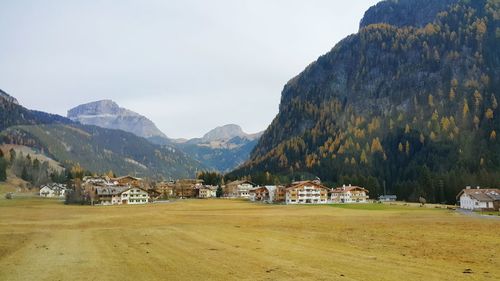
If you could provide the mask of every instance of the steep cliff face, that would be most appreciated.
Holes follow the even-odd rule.
[[[139,114],[127,109],[119,107],[116,103],[110,100],[102,100],[99,101],[83,104],[69,110],[67,116],[72,120],[88,125],[93,125],[105,128],[114,129],[118,129],[129,132],[141,137],[148,138],[160,138],[167,139],[166,135],[161,132],[151,120]]]
[[[233,175],[256,175],[267,172],[294,177],[302,173],[311,173],[333,183],[357,183],[366,185],[374,195],[381,193],[383,184],[405,199],[423,195],[434,201],[451,200],[461,185],[474,183],[481,172],[494,178],[499,167],[500,151],[496,135],[499,128],[498,107],[500,64],[500,3],[494,0],[464,1],[385,1],[370,9],[357,34],[347,37],[284,86],[279,113],[265,132],[251,155],[251,159],[242,168],[235,171]],[[478,183],[491,184],[484,175]]]

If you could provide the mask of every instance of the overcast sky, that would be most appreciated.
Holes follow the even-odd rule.
[[[21,104],[29,108],[65,115],[68,109],[80,104],[102,99],[112,99],[122,106],[147,116],[169,137],[197,137],[217,126],[232,123],[241,125],[245,131],[252,133],[266,129],[278,111],[281,91],[285,83],[321,55],[327,52],[342,38],[357,31],[359,22],[366,10],[378,0],[335,1],[329,0],[245,0],[111,1],[30,1],[16,0],[0,2],[0,88],[17,98]]]

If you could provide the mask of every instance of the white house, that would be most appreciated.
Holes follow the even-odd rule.
[[[111,187],[107,186],[105,187],[96,187],[95,192],[96,190],[97,198],[101,205],[109,205],[132,204],[144,204],[149,203],[150,197],[147,191],[141,188],[137,187],[133,187],[113,186]]]
[[[150,197],[147,191],[142,189],[143,188],[135,187],[130,187],[119,193],[117,194],[112,197],[112,204],[146,204],[150,201]]]
[[[199,198],[211,198],[216,197],[217,186],[213,186],[198,184],[200,185],[197,184],[195,188],[196,192],[196,197]]]
[[[474,210],[491,209],[498,210],[500,203],[500,189],[481,189],[479,186],[475,189],[468,187],[462,190],[456,197],[460,204],[460,208],[470,210]]]
[[[39,194],[40,197],[59,198],[64,198],[66,194],[67,189],[66,185],[62,184],[54,183],[49,183],[51,184],[42,185],[40,189]]]
[[[368,195],[367,196],[368,191],[364,188],[357,186],[352,186],[350,183],[348,186],[344,185],[342,187],[338,187],[332,190],[331,195],[331,199],[332,203],[367,203]]]
[[[250,190],[256,185],[252,183],[253,182],[243,180],[239,181],[234,181],[227,184],[226,183],[225,190],[225,196],[228,197],[250,198]]]
[[[302,182],[297,182],[293,185],[286,188],[285,199],[285,204],[326,204],[328,199],[328,188],[316,182],[312,181],[304,181]]]

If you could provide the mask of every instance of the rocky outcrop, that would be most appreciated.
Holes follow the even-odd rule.
[[[10,103],[18,105],[19,104],[16,98],[13,97],[7,94],[7,93],[0,89],[0,99],[2,99],[9,103]]]
[[[211,130],[202,137],[201,142],[221,141],[228,140],[236,137],[245,138],[251,140],[253,140],[259,137],[261,133],[253,134],[249,134],[245,133],[239,125],[233,124],[229,124],[227,125],[221,126]]]
[[[152,121],[145,117],[139,114],[127,109],[119,107],[118,104],[110,100],[102,100],[81,105],[78,106],[69,110],[67,116],[72,120],[88,125],[93,125],[105,128],[117,129],[129,132],[141,137],[148,138],[156,138],[167,139],[166,135],[160,131]]]

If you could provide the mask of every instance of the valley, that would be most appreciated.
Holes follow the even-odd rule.
[[[500,274],[498,250],[500,238],[498,231],[499,220],[472,218],[444,209],[388,205],[344,205],[341,209],[331,205],[317,206],[294,206],[258,204],[237,200],[181,200],[165,204],[104,207],[68,206],[57,200],[29,198],[6,200],[1,198],[0,206],[0,280],[96,280],[119,280],[128,279],[161,280],[169,279],[182,280],[202,279],[207,280],[400,280],[404,276],[404,280],[496,280]]]
[[[2,43],[0,89],[0,280],[209,280],[498,281],[500,276],[500,73],[500,0],[219,1],[57,1],[48,5],[38,0],[2,2],[0,11]]]

